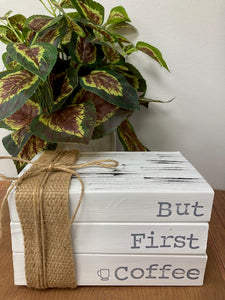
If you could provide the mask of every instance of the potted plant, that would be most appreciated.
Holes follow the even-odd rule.
[[[34,15],[28,18],[21,14],[11,15],[11,11],[0,18],[0,40],[7,45],[6,50],[2,57],[6,70],[0,73],[0,127],[6,128],[14,132],[3,138],[4,147],[11,155],[29,160],[40,151],[44,149],[55,149],[59,142],[72,142],[86,144],[92,139],[98,139],[116,130],[125,150],[138,151],[144,151],[148,150],[138,139],[128,119],[142,105],[147,106],[151,100],[145,98],[146,88],[146,81],[136,67],[127,62],[127,57],[137,51],[142,51],[155,60],[163,67],[168,69],[160,51],[147,43],[141,41],[134,45],[124,36],[118,33],[119,29],[125,26],[132,27],[131,22],[125,9],[121,6],[114,7],[106,20],[104,16],[104,8],[101,4],[91,0],[46,0],[40,0],[48,11],[49,15]],[[23,163],[16,162],[18,172],[24,167]]]

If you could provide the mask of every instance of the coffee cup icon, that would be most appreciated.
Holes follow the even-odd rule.
[[[100,277],[102,281],[108,281],[110,277],[110,270],[108,269],[101,269],[97,271],[97,275]]]

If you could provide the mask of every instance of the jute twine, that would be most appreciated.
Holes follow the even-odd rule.
[[[3,212],[8,196],[16,186],[16,206],[22,229],[24,238],[25,270],[27,286],[38,289],[55,288],[77,288],[75,269],[75,265],[71,241],[70,228],[76,216],[82,200],[84,192],[84,184],[82,179],[76,170],[93,166],[97,166],[107,168],[114,168],[118,166],[118,162],[110,159],[93,161],[88,163],[80,164],[76,164],[80,152],[76,151],[44,151],[38,160],[32,162],[13,157],[0,157],[0,159],[7,159],[24,162],[32,164],[31,168],[21,176],[14,178],[0,175],[0,179],[13,181],[3,200],[0,213],[0,236],[2,233],[2,226]],[[76,176],[80,182],[81,186],[80,198],[71,219],[69,218],[68,201],[68,193],[72,174]]]

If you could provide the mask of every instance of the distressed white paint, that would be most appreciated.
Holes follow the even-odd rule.
[[[91,254],[76,254],[74,257],[76,264],[77,283],[79,286],[84,285],[99,285],[126,286],[130,285],[145,286],[195,286],[202,285],[204,277],[207,255],[194,255],[190,256],[178,255],[125,255]],[[13,253],[14,277],[14,281],[15,285],[26,285],[24,265],[24,255],[21,253]],[[152,267],[157,269],[153,270],[149,276],[149,272],[148,268],[155,263],[156,265]],[[163,268],[164,265],[168,269],[162,276],[162,271],[159,270]],[[157,278],[145,278],[147,277],[155,277]],[[142,278],[136,278],[141,276],[143,274]],[[169,277],[167,278],[159,278],[161,277]]]
[[[132,61],[140,69],[147,80],[149,87],[147,95],[153,98],[167,99],[176,96],[176,100],[168,105],[152,104],[149,110],[142,109],[140,112],[136,112],[132,118],[132,122],[137,131],[138,135],[144,144],[153,150],[170,151],[179,150],[195,164],[214,189],[225,189],[225,141],[224,137],[225,121],[224,115],[225,107],[224,97],[225,93],[225,62],[224,58],[225,44],[224,30],[225,26],[225,0],[219,0],[187,0],[183,1],[177,0],[141,0],[137,1],[131,0],[121,0],[117,1],[105,0],[98,0],[106,6],[108,12],[114,5],[124,5],[134,25],[138,28],[138,32],[129,36],[134,40],[145,40],[159,48],[162,52],[170,68],[171,73],[162,70],[154,61],[150,62],[144,55],[136,55]],[[45,12],[38,0],[1,0],[1,15],[12,8],[15,13],[23,13],[27,16],[34,14],[41,14]],[[14,163],[8,162],[1,162],[0,171],[6,174],[15,175]],[[5,136],[8,132],[1,128],[0,137]],[[1,144],[0,151],[1,156],[6,153]],[[0,53],[4,52],[4,46],[0,45]]]
[[[178,152],[135,152],[131,153],[119,152],[95,152],[91,153],[81,153],[79,163],[87,162],[100,159],[114,159],[119,162],[119,166],[115,170],[94,167],[78,170],[85,184],[85,191],[82,204],[75,221],[80,222],[191,222],[206,222],[210,220],[214,192],[208,184],[195,168]],[[72,178],[69,194],[69,198],[70,214],[74,211],[80,195],[80,185],[78,179]],[[12,221],[17,222],[19,221],[16,209],[15,198],[15,190],[8,197],[11,219]],[[163,205],[164,210],[160,211],[160,205]]]
[[[115,253],[120,254],[206,254],[207,239],[208,237],[208,223],[122,223],[77,223],[72,225],[71,232],[71,236],[74,253],[82,253],[111,254]],[[20,223],[11,223],[12,248],[13,252],[24,252],[23,237],[22,231]]]

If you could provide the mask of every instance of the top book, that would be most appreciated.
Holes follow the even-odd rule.
[[[214,194],[214,192],[206,181],[181,153],[175,152],[81,152],[78,163],[83,163],[101,159],[113,159],[119,161],[119,166],[114,169],[108,169],[96,167],[89,167],[78,171],[84,182],[85,188],[84,196],[78,213],[74,222],[208,222],[210,219]],[[76,177],[72,177],[69,193],[69,207],[71,216],[75,209],[80,195],[80,183]],[[19,221],[16,209],[15,198],[15,190],[10,193],[8,200],[10,211],[11,220],[15,222]],[[30,167],[28,165],[24,171]]]

